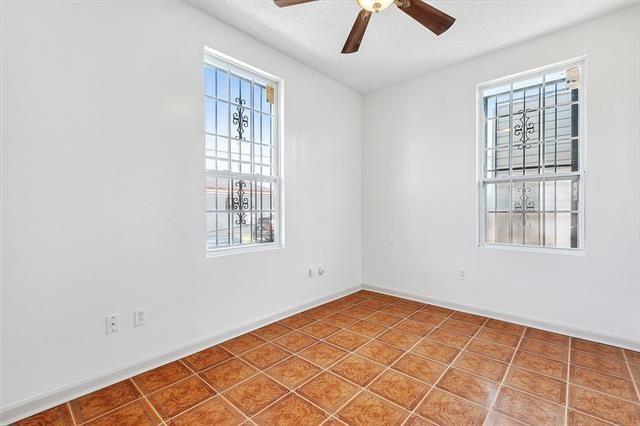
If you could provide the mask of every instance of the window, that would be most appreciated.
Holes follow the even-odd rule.
[[[274,99],[278,92],[278,84],[274,79],[221,57],[205,53],[204,78],[206,206],[206,249],[209,254],[230,249],[261,246],[278,245],[280,241],[281,212],[280,187],[278,106]]]
[[[582,105],[583,94],[581,74],[585,71],[583,61],[545,69],[486,85],[480,85],[478,89],[481,147],[479,162],[480,243],[484,245],[500,245],[572,249],[580,249],[584,247],[583,200],[584,173],[583,148],[584,109]]]

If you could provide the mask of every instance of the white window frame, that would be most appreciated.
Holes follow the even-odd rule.
[[[586,56],[571,59],[477,84],[476,89],[476,178],[477,189],[476,194],[477,218],[477,246],[483,248],[563,254],[586,255],[585,189],[586,169],[587,125],[586,127],[587,101],[586,85],[587,77],[587,63]],[[579,123],[578,150],[579,167],[576,172],[552,174],[548,176],[543,175],[541,180],[538,175],[508,176],[496,178],[486,178],[485,173],[484,138],[484,117],[483,92],[491,89],[510,84],[513,92],[513,84],[540,76],[550,72],[564,70],[575,66],[580,67],[579,91],[579,110],[578,117]],[[578,225],[577,236],[579,245],[575,248],[551,247],[509,243],[491,243],[485,241],[485,196],[483,184],[487,182],[508,182],[532,180],[539,180],[544,182],[546,178],[570,177],[579,176]]]
[[[206,221],[203,235],[205,236],[204,243],[206,257],[209,258],[246,253],[274,250],[284,248],[285,237],[284,180],[283,166],[284,152],[283,146],[284,86],[283,79],[209,47],[204,46],[204,66],[209,65],[225,69],[252,82],[257,82],[265,85],[270,84],[275,86],[275,103],[271,106],[276,110],[272,124],[273,151],[274,168],[277,172],[275,179],[277,190],[275,201],[276,218],[275,223],[276,230],[273,242],[267,243],[233,246],[211,249],[207,249],[206,237],[207,233]],[[203,181],[206,185],[206,178],[208,174],[220,177],[226,176],[236,178],[242,176],[251,179],[265,177],[255,174],[248,174],[242,175],[238,173],[212,172],[204,167]],[[202,142],[203,152],[202,157],[204,163],[206,160],[206,137],[204,118],[201,128],[203,137]],[[202,100],[205,91],[204,82],[200,92]],[[202,109],[202,117],[204,117],[204,102],[201,101]],[[204,211],[206,212],[206,201]]]

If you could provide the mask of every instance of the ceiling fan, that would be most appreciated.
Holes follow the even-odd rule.
[[[357,52],[359,48],[371,16],[373,12],[379,12],[387,8],[393,3],[402,11],[414,19],[437,35],[441,34],[448,30],[455,21],[454,18],[420,0],[356,0],[362,9],[359,13],[349,34],[341,53],[345,54]],[[273,0],[278,7],[284,7],[296,5],[317,0]]]

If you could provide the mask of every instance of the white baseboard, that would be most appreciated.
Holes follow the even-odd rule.
[[[279,312],[247,322],[239,326],[227,329],[200,340],[175,347],[125,366],[112,370],[39,395],[35,397],[1,408],[0,413],[0,424],[8,424],[94,391],[149,370],[184,357],[237,336],[310,308],[352,293],[362,288],[361,284],[348,288]]]
[[[447,300],[434,298],[422,295],[414,294],[381,286],[364,284],[363,288],[378,292],[409,299],[421,302],[445,307],[466,312],[498,319],[540,329],[594,341],[638,351],[640,351],[640,340],[635,340],[624,337],[602,333],[575,327],[517,315],[465,304]]]

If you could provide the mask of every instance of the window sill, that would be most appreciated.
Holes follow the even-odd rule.
[[[226,248],[206,251],[206,259],[212,258],[229,256],[242,254],[249,253],[269,251],[284,249],[284,245],[279,243],[272,243],[268,244],[264,244],[242,247]]]
[[[481,249],[485,249],[503,251],[525,252],[536,253],[540,253],[577,256],[586,256],[587,254],[584,249],[571,249],[559,248],[537,247],[518,245],[483,244],[481,243],[476,246]]]

